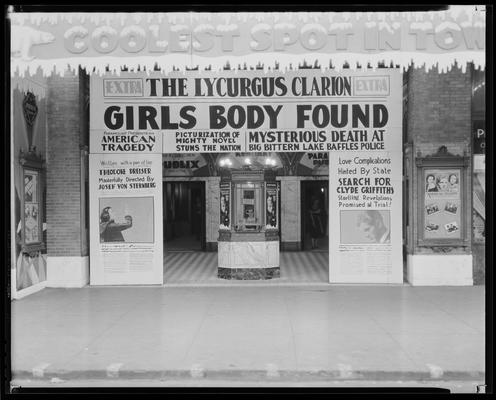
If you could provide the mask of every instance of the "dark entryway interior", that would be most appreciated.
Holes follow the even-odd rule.
[[[163,197],[164,205],[163,209],[164,227],[164,248],[165,252],[176,251],[198,251],[205,250],[205,186],[204,182],[164,182],[163,187]]]
[[[302,250],[309,251],[329,251],[329,239],[328,235],[329,229],[328,217],[329,213],[329,195],[328,190],[329,184],[328,180],[313,180],[309,181],[301,181],[301,224]],[[312,250],[311,233],[312,230],[311,225],[310,211],[312,204],[317,201],[320,203],[320,207],[325,211],[325,217],[321,218],[324,225],[324,236],[319,238],[317,242],[318,248]]]

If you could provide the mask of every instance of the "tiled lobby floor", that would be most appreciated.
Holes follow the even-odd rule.
[[[190,283],[203,284],[209,283],[222,284],[232,284],[232,281],[217,278],[217,252],[167,252],[164,257],[164,282],[167,284]],[[280,252],[280,258],[281,276],[270,281],[265,281],[264,284],[271,283],[275,284],[282,283],[325,283],[329,281],[328,264],[328,253],[321,251],[306,251],[304,252]]]

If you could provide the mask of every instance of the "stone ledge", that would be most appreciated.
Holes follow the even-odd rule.
[[[47,256],[47,274],[46,287],[59,288],[80,288],[89,284],[90,273],[89,266],[89,256],[79,257],[63,257]]]

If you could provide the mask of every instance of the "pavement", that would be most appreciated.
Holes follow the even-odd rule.
[[[208,287],[202,286],[140,287],[87,287],[79,289],[46,289],[12,303],[12,384],[26,387],[93,385],[97,382],[113,386],[150,384],[150,386],[283,386],[390,385],[426,384],[430,387],[448,385],[455,391],[469,391],[485,381],[485,290],[483,286],[461,287],[426,287],[366,285],[247,285]]]

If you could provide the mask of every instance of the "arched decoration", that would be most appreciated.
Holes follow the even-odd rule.
[[[218,176],[218,169],[217,160],[219,156],[222,153],[204,153],[203,155],[207,163],[208,170],[210,175],[213,176]]]
[[[291,176],[296,175],[296,171],[299,163],[305,153],[303,152],[296,152],[294,153],[279,153],[282,162],[283,162],[284,173],[285,175],[289,175]]]

